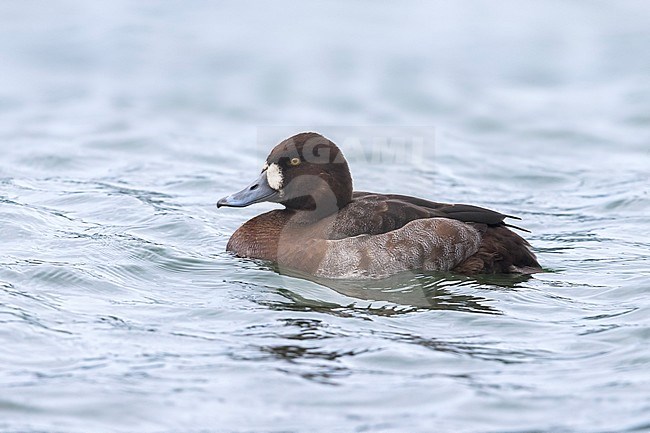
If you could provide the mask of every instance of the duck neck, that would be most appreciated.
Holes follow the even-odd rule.
[[[300,182],[296,182],[296,186],[310,192],[303,196],[298,192],[294,197],[282,202],[288,209],[300,213],[300,220],[309,221],[315,221],[321,219],[338,212],[346,206],[352,201],[352,180],[348,170],[335,174],[327,173],[319,176],[303,177]]]

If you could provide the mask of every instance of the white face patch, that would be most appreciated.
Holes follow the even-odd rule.
[[[278,164],[273,163],[268,166],[267,171],[267,182],[271,188],[278,191],[282,188],[283,184],[283,174],[281,169]]]

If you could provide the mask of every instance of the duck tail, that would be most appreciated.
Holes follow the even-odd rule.
[[[543,272],[528,242],[516,233],[512,231],[505,225],[487,227],[482,234],[482,242],[478,251],[454,268],[454,272],[466,274],[477,274],[481,273],[490,274],[508,273],[527,274]]]

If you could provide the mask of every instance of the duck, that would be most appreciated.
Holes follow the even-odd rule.
[[[283,140],[272,149],[256,179],[241,190],[218,200],[217,207],[244,207],[263,202],[278,203],[284,207],[258,215],[241,225],[230,238],[225,249],[236,256],[274,262],[278,267],[316,277],[332,279],[382,279],[404,272],[445,272],[462,275],[491,274],[531,274],[543,271],[530,244],[512,229],[521,229],[504,221],[519,218],[474,205],[441,203],[405,195],[354,191],[348,163],[339,147],[327,138],[317,132],[303,132]]]

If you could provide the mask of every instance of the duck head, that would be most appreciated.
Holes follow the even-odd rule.
[[[331,141],[317,133],[310,132],[295,135],[281,142],[269,154],[258,178],[240,191],[218,200],[217,206],[243,207],[260,202],[273,202],[283,204],[287,209],[314,212],[321,217],[337,211],[347,205],[352,199],[352,181],[347,162],[339,148]]]

